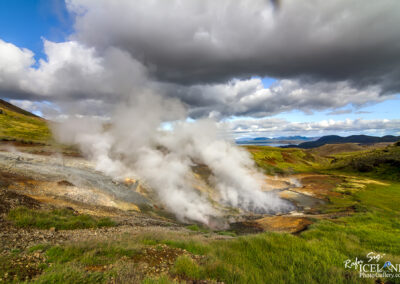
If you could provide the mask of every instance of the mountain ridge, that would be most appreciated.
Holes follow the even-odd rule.
[[[324,136],[315,141],[310,141],[301,143],[298,145],[294,145],[282,146],[288,148],[296,148],[309,149],[319,147],[328,144],[336,144],[351,143],[368,144],[386,142],[396,142],[400,140],[400,136],[387,135],[382,137],[375,136],[361,135],[353,135],[345,137],[340,136],[336,135],[327,135],[329,136]]]

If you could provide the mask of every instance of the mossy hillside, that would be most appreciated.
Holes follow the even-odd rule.
[[[329,162],[329,159],[312,154],[305,150],[299,149],[293,149],[264,146],[246,146],[245,148],[250,152],[257,166],[264,170],[265,174],[285,174],[305,172],[312,172]]]
[[[46,121],[41,118],[24,114],[18,113],[8,109],[0,107],[2,111],[0,115],[0,140],[14,140],[28,142],[33,142],[48,143],[51,139],[51,133]]]

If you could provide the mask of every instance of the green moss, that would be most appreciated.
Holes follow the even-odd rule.
[[[266,174],[287,174],[303,172],[312,172],[321,167],[321,165],[327,163],[329,159],[319,157],[301,149],[291,149],[262,146],[247,146],[246,148],[251,154],[258,167],[262,168]]]
[[[190,225],[186,227],[188,229],[192,231],[205,233],[209,233],[210,231],[209,229],[202,227],[198,226],[200,225],[194,224],[192,225]]]
[[[3,109],[3,113],[0,116],[0,139],[5,140],[11,140],[15,139],[21,141],[42,142],[49,142],[51,139],[51,133],[47,124],[46,120],[36,117],[28,116],[23,114],[17,113],[7,109]]]
[[[13,209],[8,213],[7,218],[15,224],[16,226],[25,228],[32,227],[43,229],[48,229],[53,227],[56,229],[65,229],[69,230],[73,229],[92,228],[115,226],[115,222],[108,218],[96,218],[89,215],[81,214],[83,215],[78,215],[71,211],[66,209],[58,209],[50,211],[29,209],[24,207],[20,207]]]
[[[229,236],[236,237],[237,235],[235,232],[231,231],[219,231],[216,233],[220,235]]]

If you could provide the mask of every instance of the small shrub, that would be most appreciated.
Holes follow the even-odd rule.
[[[186,256],[181,256],[176,259],[173,270],[173,274],[174,273],[183,277],[186,277],[192,279],[197,280],[201,279],[202,273],[201,269],[200,268],[190,257]]]

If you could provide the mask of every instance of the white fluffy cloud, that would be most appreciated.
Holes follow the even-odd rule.
[[[400,119],[395,119],[391,120],[385,119],[368,120],[360,119],[350,120],[352,119],[340,120],[325,120],[314,122],[290,122],[284,119],[272,118],[265,118],[263,119],[239,119],[227,122],[221,122],[219,127],[227,129],[234,137],[261,136],[266,136],[270,137],[295,135],[310,136],[316,136],[329,134],[344,135],[360,134],[360,133],[372,135],[384,135],[394,133],[400,136]]]
[[[72,41],[57,43],[44,40],[44,51],[47,56],[46,60],[40,59],[37,69],[32,66],[35,62],[32,52],[26,49],[22,49],[12,44],[0,40],[0,90],[5,97],[17,99],[52,100],[58,101],[85,100],[92,99],[110,101],[122,94],[132,92],[132,87],[139,88],[146,82],[146,70],[141,63],[134,59],[127,53],[118,49],[111,47],[99,55],[93,47],[88,47],[76,41]]]
[[[215,116],[224,117],[233,115],[238,116],[248,116],[259,117],[268,116],[287,111],[296,110],[300,110],[306,113],[311,113],[315,110],[337,109],[345,106],[349,104],[359,107],[369,103],[375,103],[392,98],[389,96],[381,96],[381,90],[379,86],[372,86],[362,89],[355,88],[348,81],[332,82],[323,81],[315,82],[306,82],[299,80],[291,80],[287,79],[278,81],[268,88],[264,88],[261,79],[254,78],[246,80],[233,80],[225,84],[201,85],[197,85],[189,87],[181,87],[180,92],[187,95],[181,97],[183,101],[192,106],[191,111],[191,115],[195,117],[202,116]]]

